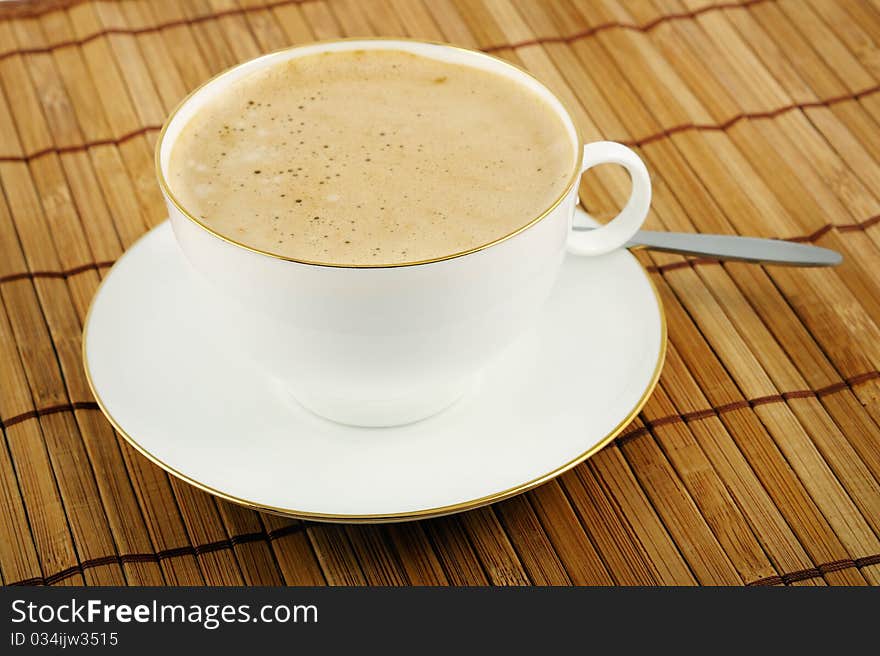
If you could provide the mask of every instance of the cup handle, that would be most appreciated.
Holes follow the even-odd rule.
[[[630,197],[621,212],[611,221],[595,230],[570,232],[567,244],[568,251],[577,255],[600,255],[619,248],[632,238],[642,225],[648,213],[652,194],[649,174],[644,164],[637,154],[625,146],[614,142],[602,141],[584,145],[581,173],[599,164],[612,163],[621,165],[628,170],[632,183],[632,189]]]

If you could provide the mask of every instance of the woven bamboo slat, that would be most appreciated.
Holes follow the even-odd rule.
[[[222,0],[157,1],[45,0],[0,7],[0,429],[0,580],[4,584],[460,585],[681,584],[863,585],[880,583],[880,7],[877,2],[817,0]],[[153,146],[164,118],[188,91],[227,66],[291,44],[349,36],[409,36],[481,49],[529,69],[565,101],[586,140],[613,139],[638,149],[656,183],[649,228],[792,238],[840,250],[846,262],[835,270],[794,270],[638,252],[664,303],[670,333],[667,359],[660,383],[640,415],[615,442],[572,471],[522,496],[457,516],[391,526],[324,525],[261,514],[217,499],[168,476],[117,437],[91,398],[80,360],[80,332],[91,297],[112,263],[146,230],[164,220],[166,212],[153,175]],[[587,174],[580,188],[585,206],[600,219],[614,215],[629,191],[625,173],[604,166]]]

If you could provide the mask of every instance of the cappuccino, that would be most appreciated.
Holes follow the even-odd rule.
[[[513,233],[547,211],[562,196],[574,175],[576,160],[571,138],[559,114],[542,98],[517,81],[484,70],[394,50],[357,50],[310,55],[277,63],[230,83],[220,96],[203,106],[183,129],[172,150],[167,181],[182,207],[201,223],[230,240],[264,252],[305,262],[339,265],[395,265],[435,259],[475,249]]]

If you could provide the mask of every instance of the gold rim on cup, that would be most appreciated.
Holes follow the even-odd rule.
[[[160,154],[168,128],[183,107],[206,86],[233,73],[242,67],[277,55],[281,53],[318,45],[339,43],[384,41],[389,43],[400,42],[439,46],[464,52],[500,63],[530,78],[557,100],[569,118],[574,129],[578,150],[582,147],[582,138],[578,127],[564,103],[538,79],[526,70],[503,59],[487,53],[446,43],[401,37],[377,37],[371,38],[354,37],[310,42],[280,49],[236,65],[214,76],[194,89],[173,110],[164,123],[157,140],[154,159],[157,178],[163,193],[184,217],[221,240],[254,253],[285,261],[308,265],[350,269],[393,268],[424,265],[454,259],[487,249],[517,235],[538,223],[556,209],[578,182],[581,174],[580,159],[576,152],[569,180],[559,197],[537,217],[511,232],[479,246],[447,255],[418,261],[395,263],[371,263],[367,264],[331,263],[294,258],[249,246],[214,230],[186,210],[171,190],[162,170]]]

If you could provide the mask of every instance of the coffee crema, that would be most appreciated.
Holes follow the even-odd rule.
[[[279,256],[313,263],[363,265],[400,264],[434,259],[478,248],[518,230],[548,209],[563,194],[575,167],[575,153],[565,125],[549,103],[520,83],[494,73],[395,50],[357,50],[315,54],[273,64],[229,84],[218,97],[199,109],[182,131],[170,156],[169,185],[183,208],[209,228],[237,243]]]

